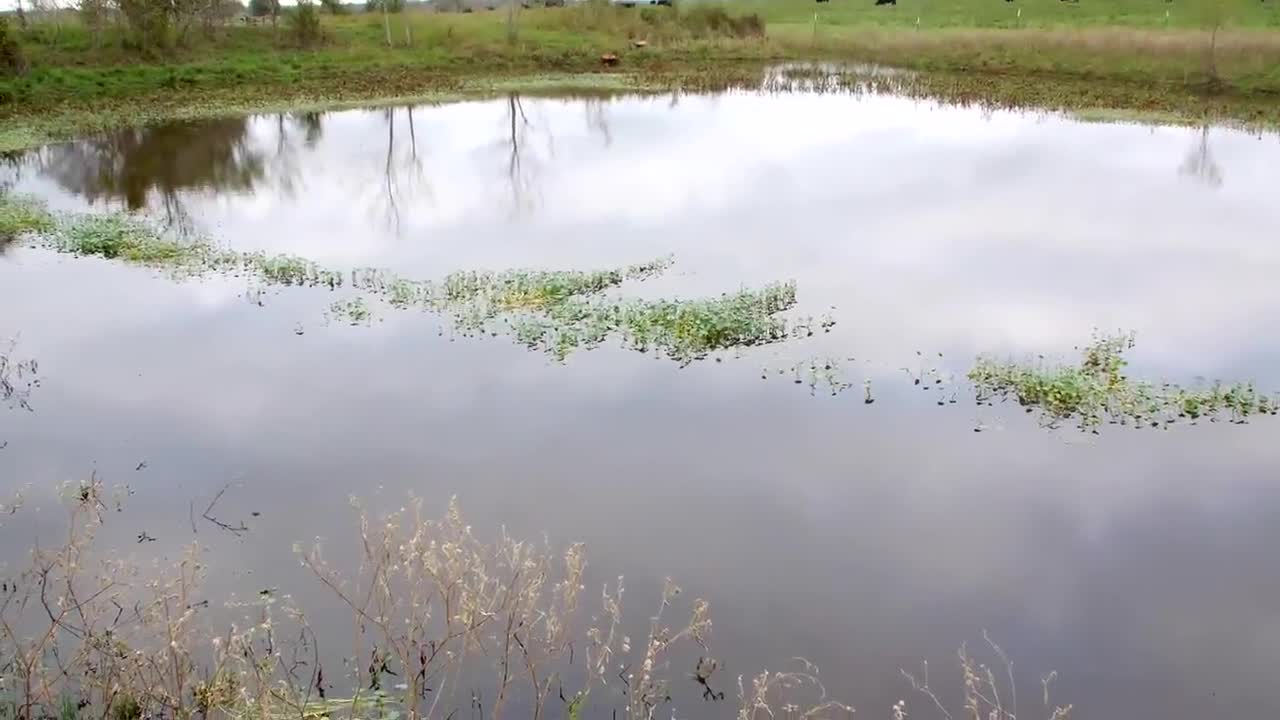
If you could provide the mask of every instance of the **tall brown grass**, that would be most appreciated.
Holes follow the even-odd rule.
[[[795,51],[805,49],[909,67],[944,69],[984,69],[1026,73],[1043,72],[1083,76],[1155,79],[1193,84],[1214,78],[1231,81],[1247,90],[1251,84],[1266,85],[1280,62],[1280,34],[1247,30],[1162,30],[1095,27],[1047,29],[943,29],[920,31],[894,28],[824,28],[816,36],[806,32],[772,32],[771,39]]]
[[[590,614],[584,581],[587,559],[581,543],[561,549],[500,534],[491,542],[477,538],[452,501],[441,518],[427,516],[422,500],[411,499],[403,509],[376,517],[359,507],[358,560],[348,572],[329,564],[320,545],[294,547],[300,562],[350,614],[350,645],[337,666],[319,648],[321,634],[291,595],[265,589],[251,602],[227,602],[231,620],[214,619],[221,610],[208,599],[201,545],[193,543],[169,566],[141,567],[97,546],[97,538],[125,497],[94,478],[61,488],[66,532],[60,544],[33,548],[28,565],[0,576],[0,718],[15,720],[94,718],[102,720],[214,718],[272,720],[334,718],[451,718],[461,710],[483,718],[560,716],[579,719],[593,707],[632,720],[651,720],[667,707],[679,681],[710,702],[731,704],[710,649],[710,606],[703,599],[684,603],[680,589],[668,580],[638,642],[633,642],[623,619],[624,581],[605,583]],[[802,661],[794,668],[737,678],[737,720],[846,718],[854,709],[828,697],[816,667]],[[993,718],[1010,718],[992,676],[961,653],[967,718],[994,693]],[[916,688],[943,707],[925,678]],[[21,500],[5,505],[7,513],[20,510]],[[1057,708],[1051,718],[1064,719],[1069,709]],[[904,704],[893,711],[905,718]]]
[[[613,4],[605,0],[588,1],[529,15],[529,23],[546,30],[565,30],[577,33],[596,33],[628,39],[643,39],[654,43],[715,39],[745,39],[762,38],[765,34],[765,22],[759,15],[731,13],[718,5],[696,4],[689,8],[652,6],[628,8]]]

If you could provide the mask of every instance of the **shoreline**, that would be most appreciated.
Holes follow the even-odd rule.
[[[449,74],[405,68],[399,74],[370,77],[318,78],[288,86],[270,84],[252,87],[196,88],[103,99],[93,103],[65,101],[44,105],[11,105],[0,110],[0,152],[15,152],[90,134],[159,123],[277,112],[314,112],[414,104],[435,104],[495,98],[510,94],[533,96],[594,97],[738,91],[895,94],[944,104],[975,105],[991,109],[1055,113],[1088,121],[1190,126],[1212,124],[1254,131],[1280,130],[1280,95],[1075,78],[1048,73],[906,71],[883,74],[853,61],[843,68],[839,59],[802,58],[793,60],[716,62],[709,65],[546,73],[537,72]]]

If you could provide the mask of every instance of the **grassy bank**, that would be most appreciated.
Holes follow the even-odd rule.
[[[1087,120],[1197,125],[1212,122],[1262,129],[1280,128],[1280,99],[1269,93],[1221,91],[1209,93],[1192,86],[1048,76],[1034,73],[993,71],[986,73],[933,72],[900,76],[864,75],[855,69],[813,73],[801,68],[770,76],[759,63],[738,61],[701,68],[668,67],[610,72],[569,72],[529,75],[514,74],[446,75],[405,66],[379,73],[377,84],[353,75],[350,82],[314,81],[156,91],[98,99],[88,102],[67,101],[44,106],[10,105],[0,111],[0,154],[126,126],[178,120],[195,120],[259,113],[306,112],[358,107],[441,103],[500,95],[597,97],[678,92],[712,92],[745,87],[782,93],[811,89],[827,92],[890,92],[944,103],[998,109],[1062,111]]]
[[[1039,0],[1005,3],[982,0],[903,0],[895,7],[875,7],[871,2],[814,4],[805,0],[750,0],[726,10],[705,4],[680,8],[618,8],[598,4],[520,10],[514,40],[508,39],[507,12],[438,13],[417,9],[383,18],[375,12],[322,17],[319,40],[304,46],[287,17],[278,24],[231,23],[142,50],[125,26],[110,25],[95,35],[72,13],[30,19],[26,30],[14,29],[27,71],[0,79],[0,148],[11,149],[73,133],[134,121],[385,100],[441,100],[503,91],[569,89],[580,92],[662,91],[676,88],[711,89],[759,82],[762,66],[785,60],[874,62],[930,72],[907,90],[946,100],[1080,110],[1096,115],[1118,114],[1191,121],[1209,115],[1256,125],[1280,125],[1280,4],[1230,0],[1067,2]],[[617,66],[602,66],[603,54],[617,55]]]

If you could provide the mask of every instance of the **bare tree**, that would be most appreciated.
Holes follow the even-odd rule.
[[[412,106],[404,110],[407,118],[408,140],[407,152],[402,143],[397,146],[396,123],[397,108],[386,108],[383,113],[387,127],[387,149],[381,169],[383,179],[380,192],[374,204],[375,212],[382,217],[387,227],[397,236],[401,233],[402,211],[406,198],[411,204],[420,194],[430,199],[431,189],[426,180],[423,162],[419,154],[416,138],[416,128]]]
[[[1209,142],[1209,124],[1203,124],[1200,129],[1198,140],[1193,146],[1179,169],[1180,174],[1191,178],[1211,188],[1218,188],[1223,184],[1223,178],[1221,168],[1214,157]]]
[[[584,103],[584,110],[588,129],[600,133],[605,147],[612,146],[612,135],[607,112],[606,102],[600,98],[585,98]]]
[[[400,224],[399,208],[396,199],[396,190],[394,182],[393,162],[395,119],[395,109],[390,107],[386,111],[388,137],[385,169],[384,173],[389,222],[393,226],[397,235],[399,234]]]
[[[521,154],[521,146],[523,142],[525,132],[529,124],[518,95],[511,93],[508,97],[508,111],[510,126],[510,158],[508,166],[508,173],[512,195],[513,208],[518,212],[524,207],[527,196],[527,187],[525,170]],[[519,118],[519,126],[517,122],[517,114]]]
[[[539,130],[529,120],[519,94],[508,94],[506,105],[507,115],[507,136],[498,144],[507,150],[506,170],[508,177],[512,211],[513,215],[521,215],[532,209],[538,202],[536,181],[540,165],[535,145],[531,142],[531,135]],[[553,140],[549,132],[544,129],[548,152],[551,152]]]

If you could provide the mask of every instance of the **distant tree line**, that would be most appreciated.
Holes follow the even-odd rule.
[[[101,45],[106,31],[111,27],[120,31],[119,36],[125,44],[143,50],[173,45],[185,46],[196,31],[211,36],[219,28],[242,13],[244,8],[239,0],[76,0],[76,8],[92,36],[95,45]]]

